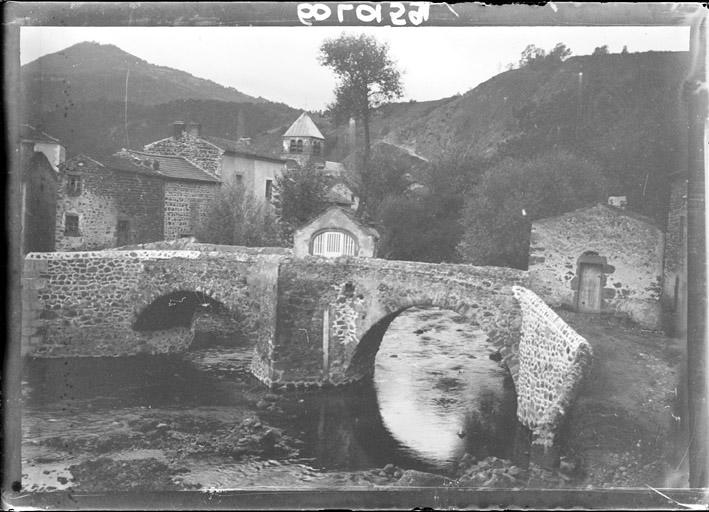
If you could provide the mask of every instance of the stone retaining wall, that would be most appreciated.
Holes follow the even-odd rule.
[[[520,422],[533,431],[533,443],[548,447],[553,445],[555,433],[576,394],[585,370],[591,363],[591,348],[587,341],[570,327],[534,293],[522,287],[514,286],[513,291],[522,309],[522,335],[519,345],[519,372],[517,382],[517,416]]]

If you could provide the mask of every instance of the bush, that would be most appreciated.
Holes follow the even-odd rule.
[[[224,184],[210,206],[206,216],[196,230],[196,237],[200,242],[218,244],[252,246],[283,246],[280,230],[273,207],[267,203],[261,202],[245,191],[240,185]]]
[[[532,221],[570,211],[605,199],[606,185],[600,165],[562,150],[554,150],[528,160],[507,158],[485,172],[480,183],[466,202],[463,214],[464,234],[457,250],[463,261],[478,265],[510,266],[523,269],[527,269],[530,227]]]
[[[328,187],[328,178],[320,171],[313,167],[302,168],[298,167],[286,171],[276,179],[274,203],[275,209],[281,225],[283,241],[291,241],[293,231],[326,208],[328,204],[326,198]]]

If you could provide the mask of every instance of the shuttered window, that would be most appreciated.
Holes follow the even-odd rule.
[[[312,246],[312,254],[320,256],[333,257],[345,255],[353,257],[356,253],[356,243],[354,238],[349,234],[339,231],[327,231],[321,233],[314,238]]]

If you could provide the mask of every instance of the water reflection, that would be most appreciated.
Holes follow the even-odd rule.
[[[341,389],[314,391],[290,391],[281,395],[276,410],[259,409],[257,403],[268,391],[247,372],[251,351],[249,347],[204,349],[180,355],[107,358],[41,359],[27,361],[23,391],[25,399],[24,425],[34,436],[95,434],[95,421],[72,421],[72,432],[52,432],[53,425],[62,424],[62,418],[72,420],[79,411],[119,421],[128,413],[132,417],[149,416],[178,409],[183,413],[237,421],[243,410],[303,441],[299,459],[288,462],[300,475],[304,459],[311,467],[327,470],[354,470],[378,467],[391,463],[401,467],[425,470],[443,467],[466,451],[477,456],[508,456],[513,446],[516,422],[514,391],[506,371],[488,357],[492,350],[482,334],[444,311],[409,310],[396,319],[388,329],[377,357],[374,379]],[[200,461],[185,460],[180,463],[197,471]],[[222,463],[234,465],[233,459]]]
[[[396,318],[385,335],[377,355],[374,379],[383,424],[395,439],[413,453],[437,465],[444,465],[462,456],[466,451],[478,457],[490,455],[505,457],[510,455],[516,426],[515,412],[516,408],[515,393],[508,372],[488,356],[497,350],[487,341],[485,333],[475,328],[453,312],[435,309],[411,309]]]

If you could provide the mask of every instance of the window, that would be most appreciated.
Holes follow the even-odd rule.
[[[265,189],[265,196],[266,200],[270,201],[272,199],[273,189],[273,181],[271,180],[266,180]]]
[[[65,236],[80,236],[79,229],[79,219],[78,215],[72,214],[65,214],[65,233],[64,231]]]
[[[81,177],[77,175],[67,175],[67,194],[74,196],[81,194]]]
[[[332,257],[345,255],[352,256],[356,255],[356,241],[350,234],[340,231],[326,231],[317,235],[312,242],[312,254],[321,256]]]
[[[303,147],[303,141],[301,140],[291,139],[290,142],[289,151],[292,153],[302,153]]]
[[[313,147],[312,151],[313,155],[320,155],[321,151],[321,145],[319,141],[313,141]]]
[[[234,176],[235,180],[235,185],[240,186],[244,185],[243,184],[243,175],[239,174],[237,174]]]
[[[303,140],[299,140],[301,139],[297,140],[296,149],[297,147],[296,152],[298,153],[302,153],[303,151]]]

